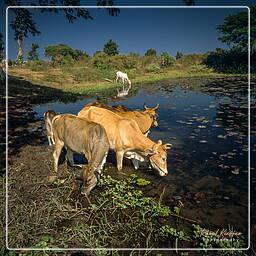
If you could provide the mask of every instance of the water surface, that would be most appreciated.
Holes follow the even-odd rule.
[[[216,228],[226,228],[230,225],[246,235],[248,228],[248,111],[247,82],[238,80],[217,80],[215,81],[207,81],[202,86],[192,87],[185,84],[172,85],[167,82],[148,87],[146,85],[137,91],[136,95],[122,99],[108,99],[108,105],[114,105],[121,104],[133,109],[142,109],[145,102],[148,107],[153,107],[158,103],[160,104],[158,121],[159,126],[151,129],[149,138],[156,142],[160,139],[165,143],[173,143],[173,147],[168,153],[168,164],[169,176],[160,178],[154,171],[138,170],[138,175],[152,181],[154,185],[149,192],[152,196],[157,196],[164,191],[164,200],[167,205],[182,205],[182,211],[183,215],[199,220],[209,227]],[[80,100],[71,104],[54,103],[34,108],[40,118],[46,110],[51,109],[61,113],[69,113],[76,114],[87,104],[96,100],[95,99]],[[255,132],[253,129],[251,139],[251,158],[255,160]],[[255,100],[252,96],[252,108],[254,109]],[[255,161],[251,162],[251,167],[255,168]],[[135,172],[130,165],[129,172]]]

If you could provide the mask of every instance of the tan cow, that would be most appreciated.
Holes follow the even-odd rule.
[[[167,165],[167,154],[166,150],[170,148],[171,144],[167,144],[163,145],[161,139],[156,143],[152,141],[148,138],[143,135],[139,128],[137,123],[133,120],[129,118],[123,118],[112,112],[106,109],[96,107],[92,106],[85,111],[85,110],[79,112],[78,116],[97,123],[101,124],[105,128],[107,136],[109,140],[110,146],[111,149],[115,150],[116,154],[117,164],[118,171],[122,169],[123,162],[123,158],[127,153],[127,156],[131,157],[131,155],[140,155],[144,158],[147,157],[152,167],[158,171],[160,176],[165,176],[168,174]]]
[[[107,136],[104,128],[100,125],[91,121],[87,121],[74,115],[68,114],[60,114],[53,118],[52,125],[53,133],[55,140],[55,149],[53,154],[54,160],[54,169],[57,173],[58,167],[58,161],[61,151],[64,146],[66,147],[68,151],[72,151],[80,154],[84,154],[88,161],[88,165],[84,166],[82,171],[81,176],[83,180],[84,189],[82,190],[82,194],[89,195],[91,189],[95,187],[97,183],[97,175],[100,174],[106,159],[109,148],[109,144]]]
[[[128,118],[130,118],[136,121],[142,133],[146,136],[148,135],[150,127],[153,126],[158,126],[158,122],[156,120],[158,116],[157,112],[155,111],[159,108],[159,104],[158,104],[153,108],[148,108],[144,103],[144,111],[137,110],[133,111],[131,111],[127,108],[125,106],[119,105],[113,107],[105,104],[97,102],[93,102],[86,105],[78,114],[79,115],[83,115],[83,112],[88,110],[90,106],[94,106],[107,109],[114,112],[115,113],[121,117]]]

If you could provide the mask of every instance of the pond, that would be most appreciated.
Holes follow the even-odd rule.
[[[248,99],[247,90],[248,86],[246,78],[230,78],[228,79],[212,79],[172,82],[168,81],[134,88],[131,95],[120,99],[115,97],[104,100],[110,105],[122,104],[132,109],[142,109],[145,102],[149,108],[159,103],[160,107],[157,111],[159,115],[158,122],[160,126],[150,129],[149,138],[155,142],[160,139],[165,143],[172,143],[173,147],[168,153],[168,177],[159,177],[155,172],[140,169],[136,171],[139,176],[153,182],[149,194],[153,196],[159,196],[163,194],[165,204],[182,206],[182,214],[192,219],[199,220],[205,225],[216,230],[222,228],[228,229],[229,225],[241,232],[247,237],[248,227]],[[36,107],[37,117],[42,118],[44,112],[51,109],[61,113],[69,113],[76,114],[87,104],[97,100],[93,99],[80,100],[71,104],[54,103]],[[252,113],[251,126],[251,159],[255,159],[255,121]],[[251,94],[251,113],[255,112],[255,94]],[[251,168],[255,171],[255,161],[251,161]],[[136,172],[129,168],[130,173]]]

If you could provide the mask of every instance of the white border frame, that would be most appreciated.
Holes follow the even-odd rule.
[[[247,6],[8,6],[6,9],[6,60],[8,60],[8,35],[8,10],[15,8],[41,9],[46,8],[53,8],[51,9],[60,8],[65,9],[69,8],[102,9],[111,8],[148,9],[162,9],[164,8],[173,9],[177,8],[182,9],[186,8],[193,9],[197,8],[208,9],[206,8],[217,9],[225,8],[248,9],[248,152],[248,218],[248,248],[212,248],[208,249],[202,248],[12,248],[8,246],[8,62],[6,62],[6,188],[6,217],[6,230],[5,228],[6,235],[5,237],[6,247],[8,250],[19,251],[82,251],[97,251],[102,250],[111,251],[115,250],[116,251],[166,251],[197,251],[201,250],[206,251],[230,251],[228,250],[237,251],[244,251],[250,249],[250,207],[250,148],[251,144],[250,139],[250,8]]]

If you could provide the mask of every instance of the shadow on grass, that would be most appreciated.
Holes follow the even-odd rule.
[[[17,77],[10,77],[8,83],[8,161],[10,162],[12,157],[16,155],[21,147],[28,144],[35,145],[44,141],[45,137],[43,130],[35,128],[38,121],[34,118],[35,114],[32,110],[33,106],[40,104],[57,101],[66,103],[70,102],[74,102],[81,97],[81,95],[68,92],[64,92],[58,89],[42,86],[28,82]],[[0,161],[1,171],[0,176],[3,176],[5,170],[6,142],[5,144],[6,132],[6,93],[5,84],[1,83],[0,88],[1,101],[0,114],[0,134],[1,138],[0,147],[0,152],[2,156]]]

